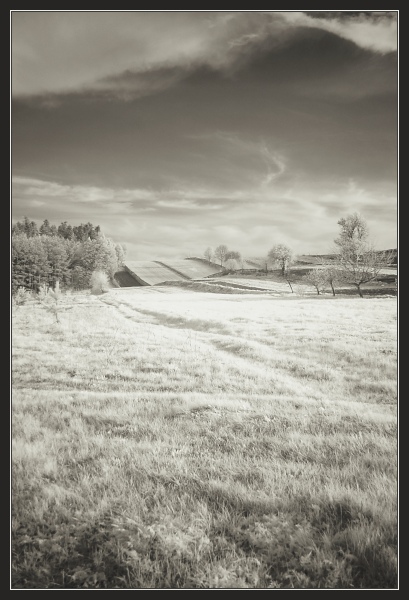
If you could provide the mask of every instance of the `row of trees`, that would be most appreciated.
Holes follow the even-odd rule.
[[[226,268],[229,270],[238,268],[239,264],[243,269],[243,260],[240,253],[237,251],[229,250],[227,246],[222,244],[216,247],[217,248],[213,251],[211,247],[209,247],[204,251],[204,256],[208,262],[212,262],[213,260],[217,260],[222,268]]]
[[[322,264],[311,270],[304,276],[304,280],[315,288],[319,295],[328,285],[335,296],[335,286],[339,284],[354,285],[362,298],[362,285],[372,281],[378,277],[382,268],[394,262],[395,257],[393,251],[377,251],[370,241],[367,223],[361,215],[354,213],[337,221],[340,228],[339,236],[334,240],[335,246],[332,264]],[[271,248],[265,259],[265,269],[268,270],[268,266],[273,264],[278,265],[282,276],[288,283],[292,291],[293,280],[291,269],[296,259],[295,255],[291,248],[284,244],[277,244]],[[239,253],[229,251],[225,245],[219,245],[214,252],[208,247],[203,255],[209,262],[215,258],[220,262],[220,266],[228,270],[244,267],[244,261]]]
[[[92,275],[95,271],[103,272],[111,281],[116,272],[122,264],[125,257],[125,247],[102,234],[99,226],[94,227],[91,223],[74,227],[65,222],[59,227],[51,226],[46,219],[40,228],[33,227],[28,219],[24,218],[23,223],[16,223],[12,231],[12,294],[20,287],[27,289],[36,290],[45,285],[54,288],[57,281],[61,284],[61,288],[85,289],[90,287]]]
[[[58,226],[50,224],[49,219],[45,219],[39,228],[34,221],[30,221],[25,215],[22,222],[17,222],[12,228],[12,235],[23,233],[27,235],[27,237],[36,237],[42,235],[53,237],[60,237],[69,240],[84,241],[96,239],[101,231],[99,226],[93,226],[90,222],[73,227],[65,221]]]

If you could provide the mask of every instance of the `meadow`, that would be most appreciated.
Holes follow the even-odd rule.
[[[255,282],[246,290],[242,279],[235,280],[237,286],[194,284],[115,289],[100,295],[68,293],[63,296],[59,322],[34,298],[12,309],[12,458],[11,587],[30,589],[246,588],[261,589],[386,589],[398,587],[397,550],[397,298],[392,296],[368,297],[290,293],[286,285],[260,290]]]

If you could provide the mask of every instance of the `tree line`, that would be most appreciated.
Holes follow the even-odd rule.
[[[339,235],[334,241],[335,246],[331,264],[324,263],[309,271],[303,277],[304,281],[314,287],[319,295],[328,285],[330,286],[334,297],[336,293],[336,286],[342,284],[351,285],[355,287],[360,297],[363,297],[362,286],[376,279],[383,268],[396,262],[397,258],[395,251],[377,251],[369,238],[368,226],[364,218],[357,212],[340,219],[337,223],[340,228]],[[273,246],[264,259],[265,272],[269,266],[275,265],[279,267],[281,275],[287,282],[293,292],[292,283],[294,282],[291,269],[296,261],[295,253],[288,245],[279,243]],[[245,261],[239,252],[228,250],[227,245],[218,245],[214,251],[209,246],[203,254],[208,263],[217,260],[223,270],[232,271],[244,268]]]
[[[65,221],[58,226],[51,225],[46,218],[39,228],[36,223],[25,217],[22,222],[17,222],[12,228],[11,252],[12,258],[12,291],[13,295],[19,288],[37,291],[43,286],[54,288],[57,281],[62,288],[85,289],[90,287],[93,273],[98,272],[104,273],[112,281],[114,275],[123,263],[125,256],[125,247],[102,234],[100,226],[95,226],[90,222],[76,226],[72,226]]]

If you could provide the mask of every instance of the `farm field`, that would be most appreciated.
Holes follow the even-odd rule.
[[[202,260],[188,259],[182,260],[166,260],[166,262],[156,261],[127,261],[125,269],[135,276],[143,283],[149,285],[155,285],[170,281],[183,281],[189,279],[201,278],[218,273],[221,269],[221,267],[209,264]],[[124,278],[123,271],[119,273],[119,283]]]
[[[127,261],[126,266],[130,273],[137,276],[140,280],[146,284],[151,285],[159,284],[165,281],[184,281],[186,278],[163,265],[152,261]]]
[[[219,273],[222,269],[222,267],[213,264],[209,264],[202,260],[189,259],[173,260],[166,259],[163,262],[166,266],[179,272],[183,275],[192,279],[201,278]]]
[[[291,294],[286,284],[234,277],[200,282],[113,289],[103,294],[73,293],[62,296],[59,323],[34,299],[12,310],[12,587],[55,589],[171,589],[241,588],[246,589],[374,589],[397,588],[397,297],[317,296],[313,291]]]

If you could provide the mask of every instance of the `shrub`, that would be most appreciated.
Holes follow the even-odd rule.
[[[92,273],[90,281],[91,288],[92,294],[100,294],[107,290],[109,283],[108,277],[106,273],[102,271],[97,270]]]
[[[16,292],[13,297],[13,301],[16,306],[24,305],[31,295],[29,291],[26,288],[22,287],[18,287],[17,291]]]

